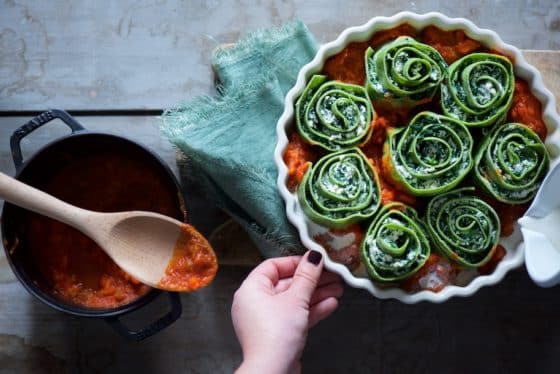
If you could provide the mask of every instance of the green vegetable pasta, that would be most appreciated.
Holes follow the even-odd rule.
[[[336,151],[350,148],[366,142],[370,137],[372,130],[371,124],[374,114],[371,102],[364,87],[335,81],[326,81],[327,77],[323,75],[314,75],[309,82],[296,103],[295,109],[296,123],[300,135],[310,144],[317,145],[329,151]]]
[[[545,146],[538,136],[528,127],[518,123],[508,123],[494,129],[483,141],[475,157],[475,178],[478,184],[487,192],[499,201],[510,204],[520,204],[531,200],[536,194],[540,185],[548,170],[549,160]]]
[[[477,127],[483,127],[503,122],[512,103],[515,79],[512,64],[506,57],[487,53],[474,53],[463,57],[449,66],[449,77],[446,84],[442,84],[441,91],[441,104],[444,113],[463,122],[466,126]]]
[[[380,204],[380,189],[377,174],[361,151],[357,148],[329,154],[318,160],[316,164],[309,167],[297,191],[300,203],[307,216],[313,221],[324,226],[334,228],[342,228],[370,217],[376,212]]]
[[[410,193],[417,196],[432,196],[452,189],[459,184],[472,167],[472,155],[473,140],[467,128],[458,121],[445,116],[430,112],[422,112],[415,116],[407,127],[390,130],[384,146],[384,169],[390,171],[391,177],[401,185]]]
[[[371,47],[367,49],[365,55],[366,77],[366,85],[369,93],[373,100],[383,100],[393,107],[412,107],[430,100],[436,92],[447,73],[447,64],[437,50],[426,44],[421,43],[410,37],[404,36],[382,46],[375,52]]]
[[[427,226],[433,243],[437,249],[450,259],[466,267],[475,268],[487,263],[491,258],[498,244],[500,232],[500,221],[498,215],[492,207],[479,198],[473,195],[474,187],[465,187],[445,193],[433,198],[428,205],[426,215]]]
[[[409,277],[422,267],[430,255],[430,248],[424,223],[419,219],[416,211],[412,208],[401,203],[391,203],[384,206],[375,217],[362,241],[360,252],[362,260],[370,277],[375,280],[382,282],[392,282],[402,280]]]

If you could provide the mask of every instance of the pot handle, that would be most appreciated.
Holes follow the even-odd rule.
[[[134,331],[125,326],[120,320],[119,316],[108,317],[106,320],[111,326],[114,329],[121,335],[129,339],[136,341],[141,341],[153,335],[167,327],[176,321],[180,316],[182,312],[182,305],[180,299],[179,293],[175,292],[168,292],[170,305],[170,311],[162,317],[138,331]]]
[[[18,172],[24,162],[20,143],[23,138],[38,128],[56,118],[62,120],[66,125],[70,127],[72,134],[79,131],[85,130],[84,127],[65,111],[56,109],[51,109],[51,110],[44,112],[32,119],[16,130],[15,130],[10,139],[10,143],[13,161]]]

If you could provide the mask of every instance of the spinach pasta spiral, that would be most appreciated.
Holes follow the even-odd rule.
[[[310,144],[317,145],[329,151],[336,151],[353,147],[365,142],[369,139],[372,129],[371,123],[374,115],[373,107],[364,87],[335,81],[326,81],[327,77],[323,75],[314,75],[309,82],[296,103],[295,110],[297,128],[301,136]]]
[[[483,141],[475,157],[475,179],[481,187],[499,201],[510,204],[519,204],[531,200],[536,194],[540,185],[548,170],[549,159],[545,146],[538,136],[527,126],[517,123],[508,123],[494,129]]]
[[[433,243],[438,250],[454,261],[466,267],[478,267],[488,262],[496,249],[500,233],[500,220],[494,209],[484,201],[472,194],[474,187],[465,187],[445,193],[433,198],[428,205],[426,215],[427,226]]]
[[[370,277],[375,280],[382,282],[392,282],[404,279],[412,275],[422,267],[430,255],[430,248],[424,223],[419,219],[416,211],[412,208],[401,203],[391,203],[384,206],[375,217],[362,241],[360,252],[362,260]]]
[[[465,56],[450,65],[447,83],[441,86],[441,101],[443,112],[447,115],[462,121],[465,125],[473,127],[482,127],[503,122],[512,103],[515,79],[512,64],[506,57],[487,53],[474,53]]]
[[[380,204],[380,189],[377,174],[361,151],[357,148],[329,154],[321,158],[307,170],[297,192],[300,203],[307,216],[313,221],[324,226],[334,228],[342,228],[370,217],[376,212]]]
[[[459,122],[451,118],[431,112],[421,112],[415,116],[407,127],[390,130],[384,146],[383,166],[385,171],[389,171],[392,178],[400,184],[408,192],[417,196],[432,196],[449,190],[457,186],[472,168],[472,154],[473,140],[467,128]]]
[[[421,43],[410,37],[402,36],[382,46],[375,52],[371,47],[367,49],[365,55],[366,77],[366,85],[369,93],[373,100],[382,100],[394,107],[411,107],[429,101],[434,95],[447,73],[447,64],[437,50],[426,44]]]

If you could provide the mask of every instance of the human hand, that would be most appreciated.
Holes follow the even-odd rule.
[[[322,272],[323,264],[321,253],[314,251],[310,251],[303,256],[282,257],[266,260],[253,270],[235,293],[231,311],[234,328],[243,352],[243,362],[237,373],[283,373],[300,371],[300,359],[307,337],[308,330],[320,321],[334,312],[338,305],[338,298],[343,294],[343,287],[338,275],[328,272]]]

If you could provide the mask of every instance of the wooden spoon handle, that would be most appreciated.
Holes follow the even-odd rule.
[[[0,197],[13,204],[67,224],[83,231],[84,221],[87,211],[64,202],[46,193],[17,180],[3,173],[0,173]]]

